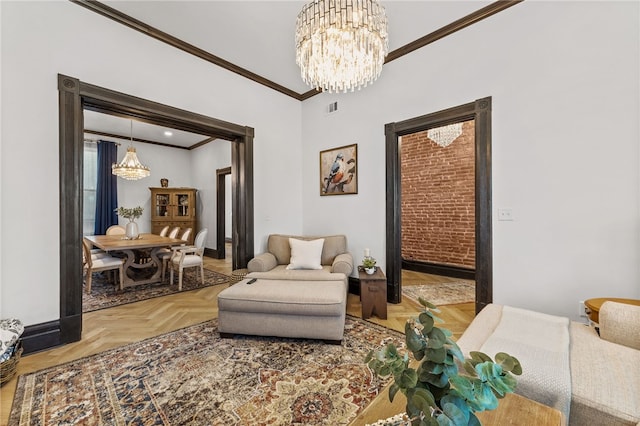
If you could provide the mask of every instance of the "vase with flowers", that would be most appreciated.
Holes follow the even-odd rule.
[[[129,223],[127,223],[126,228],[126,239],[135,239],[139,237],[138,226],[134,219],[141,217],[144,209],[140,206],[136,206],[138,207],[130,208],[120,207],[115,210],[118,216],[120,216],[129,219]]]

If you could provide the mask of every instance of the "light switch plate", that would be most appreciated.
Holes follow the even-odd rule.
[[[514,221],[514,218],[512,209],[508,208],[499,208],[498,211],[498,220],[501,221]]]

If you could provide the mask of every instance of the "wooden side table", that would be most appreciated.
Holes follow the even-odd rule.
[[[363,270],[359,269],[360,291],[360,295],[362,306],[362,318],[366,319],[370,317],[375,313],[380,319],[387,319],[387,284],[385,276],[380,267],[376,267],[376,272],[373,274],[368,274]]]
[[[604,302],[609,301],[634,305],[640,306],[640,300],[635,299],[617,298],[594,298],[585,300],[585,311],[588,316],[590,320],[597,324],[599,323],[599,311],[601,307]]]
[[[508,393],[504,398],[499,400],[499,406],[494,410],[475,413],[483,425],[488,426],[527,426],[531,425],[542,426],[561,426],[566,424],[563,414],[556,409],[547,406],[513,393]],[[401,413],[406,409],[406,399],[398,394],[392,403],[386,395],[380,395],[353,420],[351,424],[372,424],[386,417]]]

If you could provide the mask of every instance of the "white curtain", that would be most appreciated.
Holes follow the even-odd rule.
[[[83,191],[83,235],[93,235],[94,231],[96,200],[97,172],[97,143],[84,141],[84,168]]]

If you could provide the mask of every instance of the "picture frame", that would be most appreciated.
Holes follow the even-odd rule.
[[[320,196],[357,194],[358,190],[357,165],[357,144],[352,144],[321,151],[319,157],[320,169]]]

